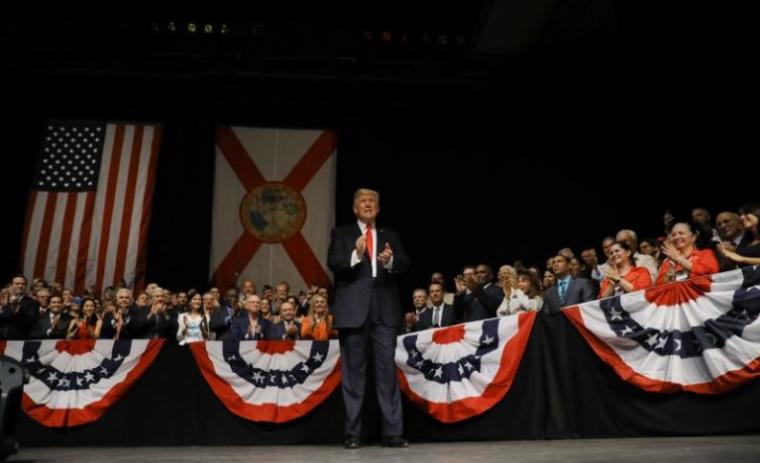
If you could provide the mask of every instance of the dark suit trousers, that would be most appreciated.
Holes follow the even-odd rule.
[[[401,400],[394,359],[396,343],[396,329],[379,324],[371,314],[360,329],[339,329],[342,367],[342,391],[345,407],[345,436],[361,438],[361,414],[365,393],[368,350],[371,346],[373,352],[377,395],[382,417],[382,437],[402,436],[403,430],[403,422]]]

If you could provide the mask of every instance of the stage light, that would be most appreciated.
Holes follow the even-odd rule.
[[[193,22],[191,22],[187,24],[186,28],[187,32],[192,34],[196,33],[197,29],[197,25]]]
[[[230,33],[230,29],[228,25],[224,24],[222,24],[220,30],[221,34],[223,35],[227,35]]]
[[[382,31],[381,36],[383,42],[390,42],[392,39],[392,32],[388,31]]]
[[[176,30],[176,26],[175,22],[171,21],[167,24],[167,30],[171,32],[175,32]]]
[[[212,34],[214,31],[214,26],[210,24],[205,24],[203,30],[205,34]]]
[[[151,32],[155,33],[159,32],[160,28],[159,24],[157,22],[153,22],[150,24],[150,28]]]
[[[437,41],[438,45],[443,46],[444,46],[448,44],[448,36],[445,34],[440,34]]]

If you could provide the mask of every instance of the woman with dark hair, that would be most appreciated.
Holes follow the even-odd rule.
[[[190,298],[188,312],[180,315],[178,319],[178,330],[176,334],[177,339],[180,345],[184,345],[191,342],[203,341],[209,339],[208,323],[204,312],[203,303],[203,296],[197,292]]]
[[[272,323],[280,320],[276,320],[276,316],[272,313],[271,306],[271,301],[267,298],[261,298],[259,305],[259,316],[263,319],[265,319]]]
[[[497,310],[497,315],[502,316],[510,315],[518,313],[522,311],[540,311],[543,305],[543,300],[540,283],[536,275],[529,270],[523,268],[516,271],[516,275],[517,279],[516,286],[511,292],[509,296],[505,297],[506,305],[506,309],[503,308],[504,302],[500,307],[501,310]]]
[[[760,264],[760,233],[758,229],[758,224],[760,220],[760,204],[748,204],[739,209],[741,224],[746,235],[748,244],[739,248],[735,252],[728,249],[723,246],[719,246],[719,250],[724,256],[742,266],[749,265],[756,265]]]
[[[80,304],[81,309],[76,313],[71,314],[73,318],[68,326],[67,339],[99,339],[102,323],[102,318],[96,314],[96,307],[95,300],[91,297],[84,297]]]
[[[639,253],[649,255],[657,262],[658,266],[661,265],[664,256],[661,252],[660,248],[660,244],[657,239],[653,238],[643,238],[639,244]]]
[[[551,269],[551,266],[543,272],[542,287],[545,291],[555,284],[556,284],[557,280],[556,276]]]
[[[652,285],[652,281],[650,273],[645,267],[637,267],[635,263],[634,252],[627,242],[617,241],[610,248],[610,265],[604,268],[604,277],[601,282],[600,286],[599,299],[648,288]]]
[[[697,237],[688,223],[680,222],[673,225],[667,240],[663,245],[662,251],[666,258],[659,271],[656,281],[657,285],[680,281],[702,275],[707,275],[719,272],[719,264],[712,250],[708,249],[697,249],[696,244]]]

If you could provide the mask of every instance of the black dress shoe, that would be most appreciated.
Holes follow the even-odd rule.
[[[409,444],[408,440],[400,436],[393,436],[395,437],[384,438],[382,442],[385,447],[398,448],[408,448]]]
[[[358,438],[352,437],[347,437],[344,442],[344,447],[347,449],[356,449],[360,448],[360,442]]]

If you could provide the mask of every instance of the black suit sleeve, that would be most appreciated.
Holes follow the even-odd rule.
[[[345,234],[346,233],[341,233],[340,229],[337,228],[332,230],[330,244],[328,252],[328,267],[336,274],[344,273],[352,270],[351,264],[351,257],[354,247],[350,245],[349,240]]]
[[[391,270],[392,273],[405,273],[410,267],[410,259],[404,248],[398,235],[394,233],[392,243],[390,243],[393,253],[393,262]],[[386,243],[380,243],[382,247],[378,248],[378,254],[384,247]]]
[[[585,280],[582,290],[581,296],[583,302],[591,301],[592,300],[597,299],[597,293],[594,289],[593,285],[589,280]]]
[[[472,290],[472,293],[484,307],[494,314],[503,300],[503,290],[497,286],[493,285],[488,288],[484,288],[483,286],[479,286]]]
[[[221,307],[212,313],[209,323],[209,330],[215,333],[223,331],[226,327],[231,326],[232,318],[229,319],[229,324],[225,323],[226,313],[226,309],[223,307]]]
[[[464,321],[464,313],[465,307],[464,294],[456,294],[454,298],[453,305],[453,309],[455,317],[457,321]]]

